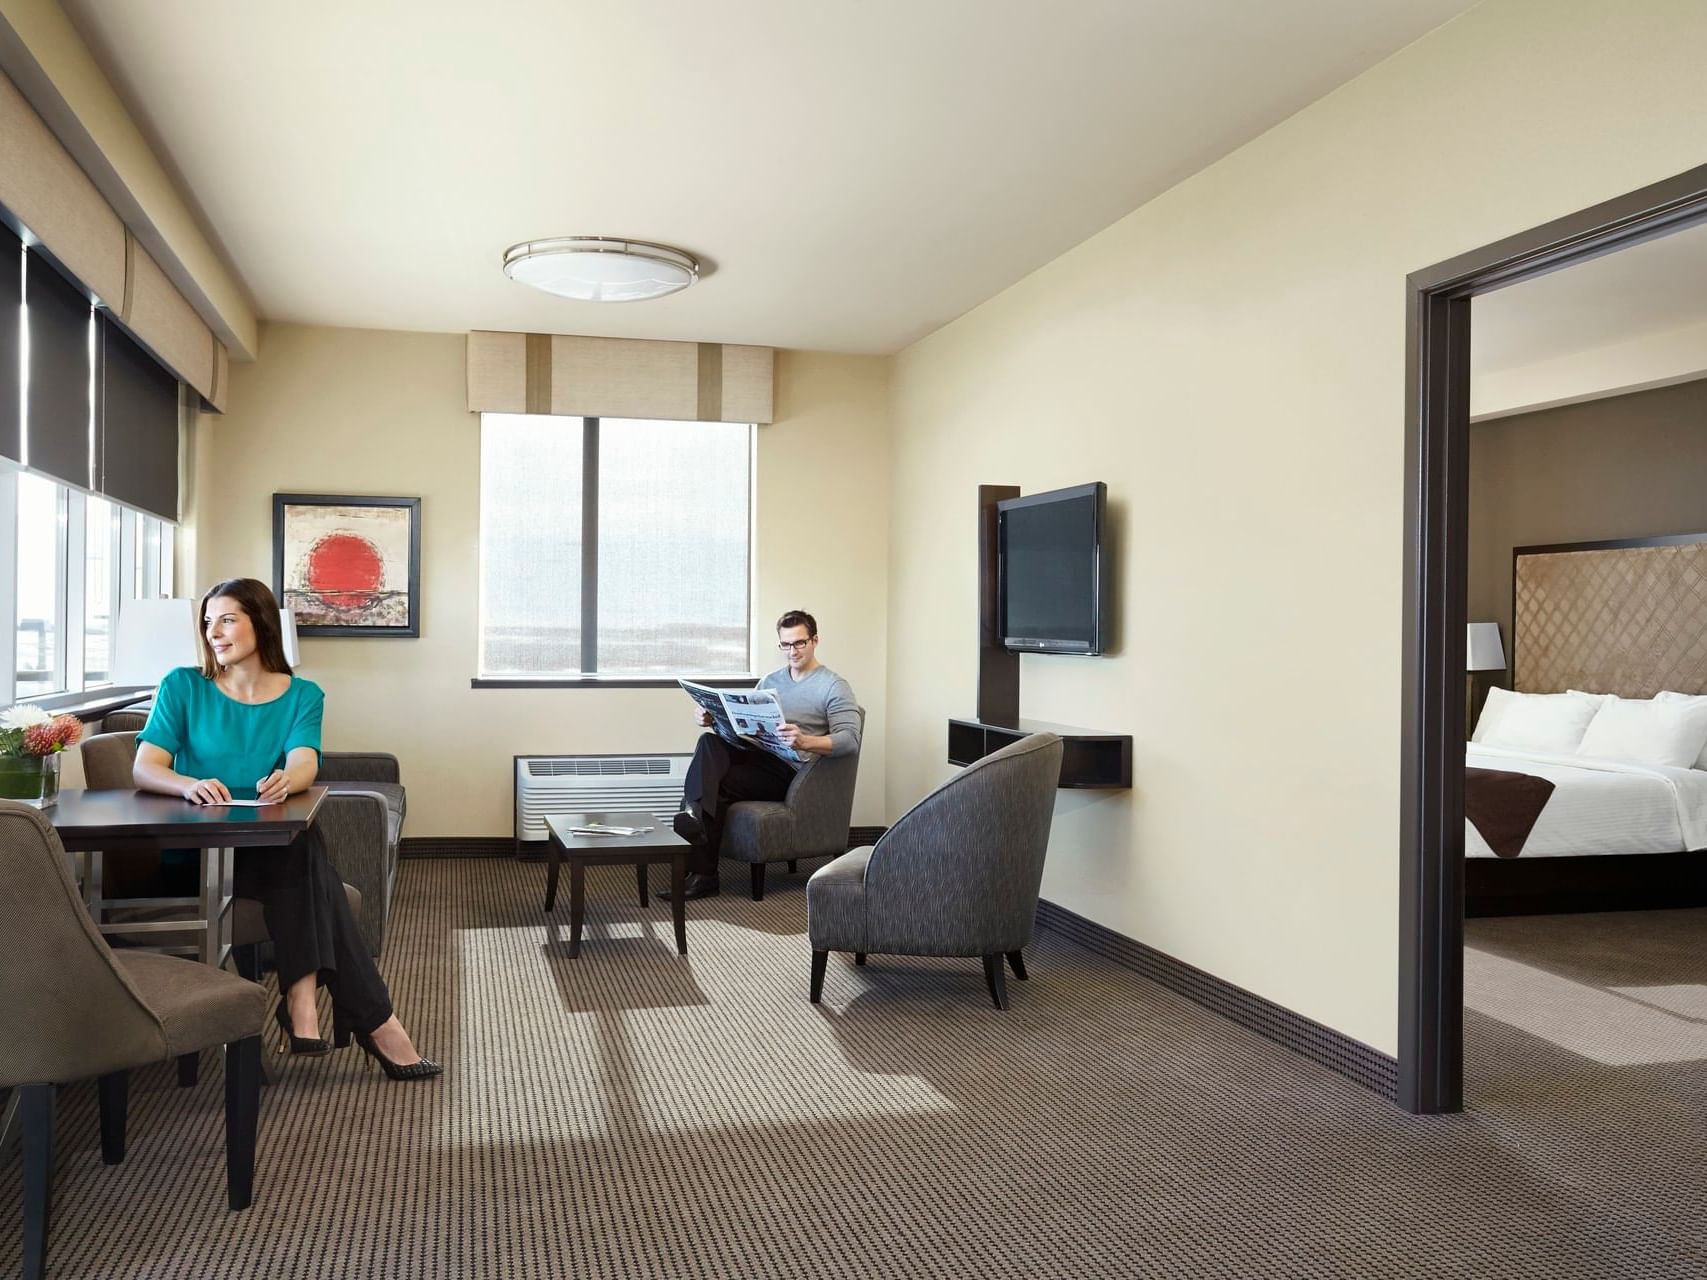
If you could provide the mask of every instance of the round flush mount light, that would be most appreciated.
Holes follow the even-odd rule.
[[[503,271],[512,279],[561,297],[592,302],[630,302],[665,296],[686,288],[697,280],[701,266],[693,256],[672,246],[630,239],[599,236],[574,236],[528,241],[510,247],[503,256]]]

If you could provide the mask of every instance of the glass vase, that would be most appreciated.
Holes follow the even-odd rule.
[[[58,794],[61,756],[59,752],[44,756],[28,754],[0,756],[0,798],[15,800],[43,809],[56,803]]]

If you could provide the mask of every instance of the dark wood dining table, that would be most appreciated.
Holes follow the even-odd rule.
[[[234,849],[287,845],[315,821],[327,788],[315,785],[279,804],[262,806],[196,805],[175,797],[139,791],[62,789],[57,803],[43,811],[68,852],[83,852],[87,859],[84,876],[85,900],[98,928],[105,934],[199,933],[197,951],[202,962],[221,967],[229,956]],[[179,898],[107,899],[102,894],[101,856],[110,852],[149,851],[179,848],[200,849],[202,857],[199,896]],[[156,919],[107,923],[105,911],[119,906],[162,911],[179,908],[198,913],[183,919]]]

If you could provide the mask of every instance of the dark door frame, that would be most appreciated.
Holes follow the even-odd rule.
[[[1471,298],[1707,221],[1707,164],[1674,177],[1413,273],[1407,279],[1406,457],[1401,777],[1398,1103],[1412,1113],[1451,1112],[1463,1106],[1463,790],[1465,601],[1468,563],[1470,320]]]

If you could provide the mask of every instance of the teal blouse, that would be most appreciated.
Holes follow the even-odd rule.
[[[191,778],[218,778],[237,797],[254,797],[257,782],[284,765],[287,752],[300,746],[320,751],[324,693],[314,682],[294,676],[285,693],[267,703],[244,704],[229,697],[195,667],[180,667],[170,672],[160,684],[151,714],[136,741],[152,743],[173,756],[173,770]]]

